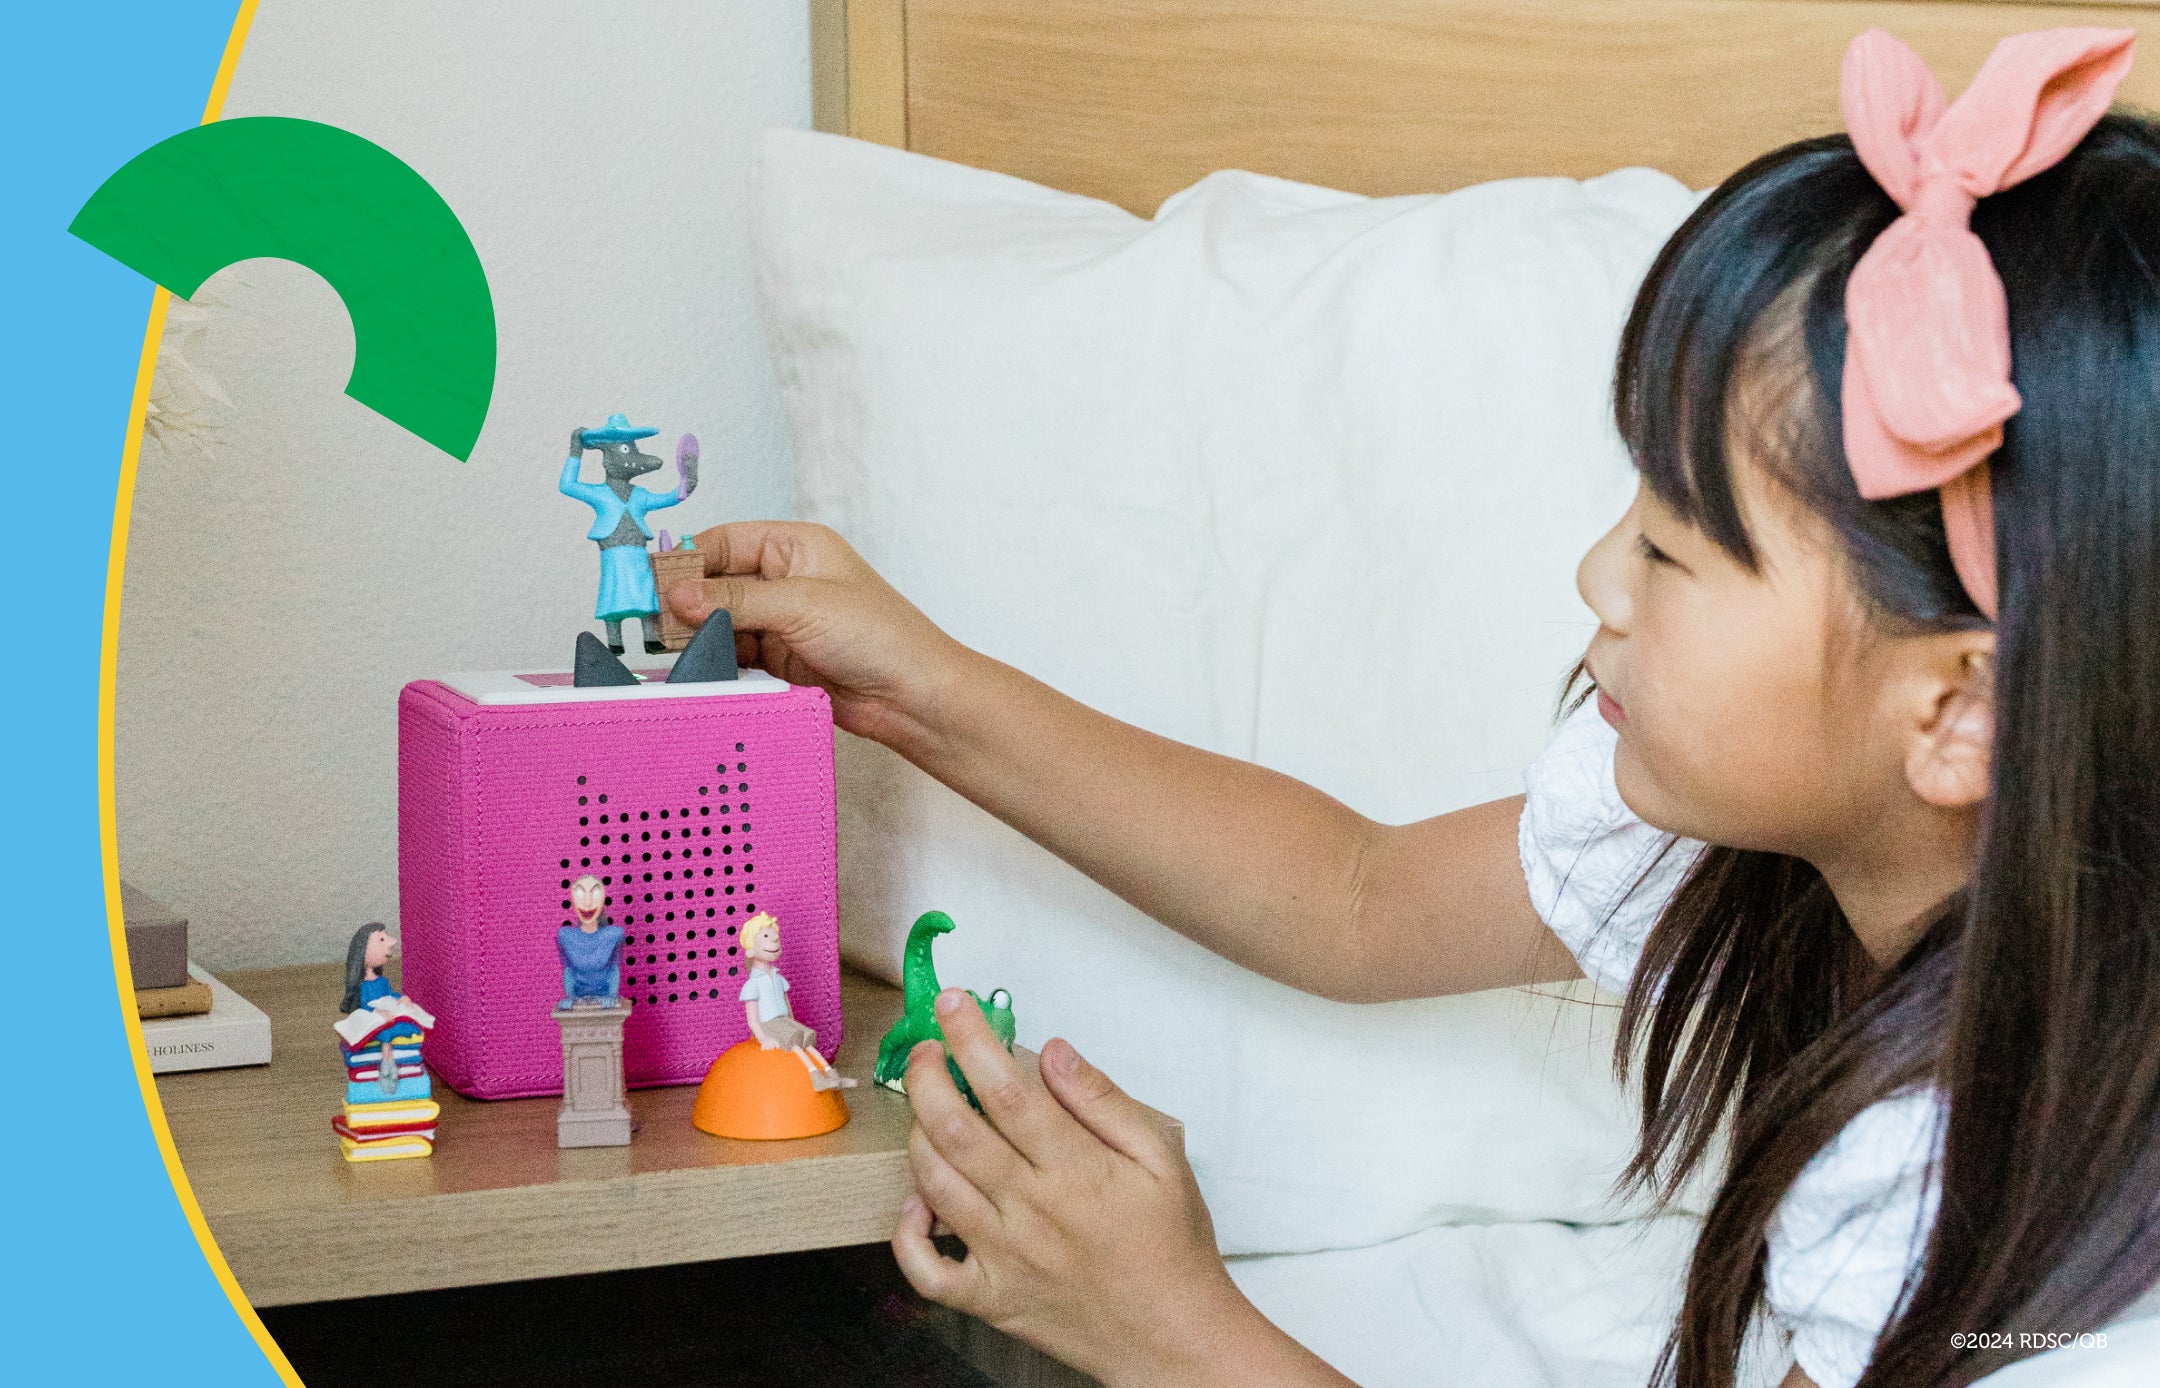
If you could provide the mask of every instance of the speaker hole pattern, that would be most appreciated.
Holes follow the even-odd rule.
[[[625,929],[622,991],[649,1006],[734,1002],[740,989],[725,981],[739,976],[741,965],[736,938],[740,921],[756,913],[752,828],[751,758],[745,743],[735,742],[731,753],[716,758],[711,774],[664,805],[655,795],[629,796],[603,791],[585,775],[575,777],[573,850],[559,859],[563,924],[576,925],[568,888],[587,873],[598,878],[608,892],[607,917]]]

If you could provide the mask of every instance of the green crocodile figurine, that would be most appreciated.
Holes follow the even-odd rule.
[[[905,1067],[912,1047],[931,1039],[943,1045],[944,1038],[933,1007],[941,988],[932,956],[935,937],[953,930],[955,925],[947,914],[934,910],[922,914],[911,926],[904,954],[903,983],[905,1010],[880,1043],[874,1074],[875,1083],[905,1094]],[[970,991],[994,1034],[1010,1052],[1015,1040],[1015,1023],[1009,991],[995,989],[987,1001]],[[947,1068],[962,1095],[981,1110],[968,1082],[948,1053]]]

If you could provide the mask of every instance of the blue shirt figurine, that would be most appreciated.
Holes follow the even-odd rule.
[[[385,973],[386,963],[398,953],[398,942],[386,926],[372,921],[358,929],[349,943],[345,977],[345,989],[340,1006],[340,1016],[362,1009],[373,1009],[380,999],[402,997],[391,984]],[[400,1021],[384,1031],[378,1039],[400,1042],[424,1038],[423,1029],[409,1021]]]
[[[602,882],[588,874],[571,884],[571,902],[577,923],[559,926],[556,943],[563,968],[563,1007],[614,1007],[619,999],[624,932],[620,926],[604,921],[603,913],[607,898]]]
[[[635,486],[631,479],[662,468],[662,459],[638,450],[636,441],[657,434],[657,429],[631,426],[624,415],[616,412],[601,429],[573,429],[568,457],[559,478],[559,491],[592,506],[596,518],[586,537],[600,545],[601,571],[595,616],[605,624],[608,645],[616,656],[624,653],[622,621],[633,616],[640,620],[647,654],[663,653],[658,620],[659,607],[650,560],[644,547],[653,535],[644,518],[647,513],[676,505],[687,498],[696,488],[699,453],[695,435],[683,435],[677,447],[678,485],[673,491],[662,492]],[[601,451],[606,479],[599,484],[579,481],[583,451],[589,447]]]

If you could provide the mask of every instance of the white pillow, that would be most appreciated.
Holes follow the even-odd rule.
[[[1578,556],[1625,507],[1633,476],[1607,416],[1611,357],[1634,284],[1694,196],[1658,172],[1507,181],[1436,196],[1374,200],[1242,173],[1219,173],[1167,201],[1153,220],[1003,176],[831,136],[780,130],[766,136],[753,229],[759,283],[796,447],[800,515],[832,525],[950,633],[1097,708],[1170,737],[1287,771],[1381,820],[1406,821],[1511,793],[1546,736],[1559,683],[1593,629],[1572,588]],[[959,923],[937,954],[945,982],[1013,991],[1023,1042],[1062,1033],[1146,1101],[1182,1118],[1227,1252],[1278,1252],[1365,1244],[1440,1222],[1614,1219],[1609,1183],[1632,1146],[1632,1112],[1610,1078],[1610,1008],[1513,992],[1366,1008],[1326,1003],[1244,972],[1173,935],[878,746],[842,739],[842,914],[849,958],[891,977],[911,918],[936,906]]]

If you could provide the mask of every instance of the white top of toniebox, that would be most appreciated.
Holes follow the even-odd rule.
[[[481,705],[534,705],[782,693],[793,686],[763,671],[743,669],[733,681],[705,681],[677,684],[665,683],[667,671],[664,667],[634,671],[646,681],[636,686],[573,687],[569,672],[471,672],[443,675],[440,683]]]

